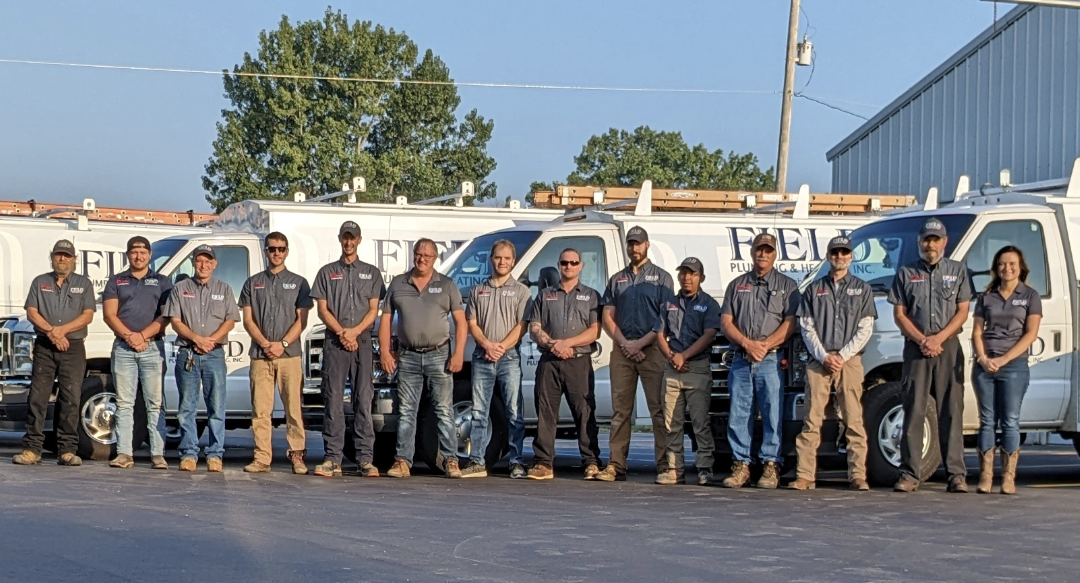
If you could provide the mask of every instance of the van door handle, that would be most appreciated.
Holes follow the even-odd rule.
[[[1062,336],[1060,331],[1054,332],[1053,347],[1055,353],[1060,352],[1061,350],[1061,340]]]

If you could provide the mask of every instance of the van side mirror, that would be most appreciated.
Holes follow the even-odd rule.
[[[985,270],[981,271],[969,271],[972,286],[974,291],[985,289],[989,284],[993,273],[989,270]]]

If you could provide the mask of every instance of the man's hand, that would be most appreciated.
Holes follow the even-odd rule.
[[[202,354],[207,354],[213,351],[217,346],[217,342],[209,337],[201,336],[197,336],[194,340],[199,353]]]
[[[66,352],[70,347],[70,343],[66,336],[61,336],[58,340],[53,342],[54,345],[58,351],[62,352]]]
[[[348,341],[343,341],[342,345],[345,350],[349,352],[354,352],[358,350],[359,346],[358,340],[354,340]]]
[[[935,357],[941,354],[942,350],[942,340],[937,334],[926,336],[921,344],[921,349],[924,355],[928,357]]]
[[[131,349],[137,352],[142,352],[147,346],[147,342],[140,332],[129,332],[125,339],[125,341]]]
[[[828,371],[832,373],[836,373],[841,371],[845,363],[844,359],[837,354],[830,354],[827,355],[823,364]]]
[[[761,362],[768,353],[768,349],[763,341],[749,340],[743,348],[751,362]]]
[[[268,342],[266,347],[264,347],[264,351],[271,360],[281,357],[284,353],[285,349],[280,342]]]
[[[351,343],[357,343],[357,339],[359,335],[359,330],[351,329],[347,328],[343,328],[338,334],[339,341],[344,345]]]
[[[672,367],[676,370],[682,372],[687,372],[689,368],[686,363],[685,356],[681,352],[677,352],[672,354],[669,360]]]
[[[382,368],[388,375],[392,375],[396,371],[397,367],[395,355],[391,351],[387,350],[380,354],[380,363]]]
[[[550,350],[554,355],[561,359],[566,359],[573,355],[574,350],[564,338],[560,340],[555,340],[552,344]]]
[[[59,327],[55,327],[51,329],[46,333],[48,338],[54,345],[58,345],[60,340],[66,337],[66,335]]]
[[[464,359],[463,350],[455,350],[451,356],[448,365],[448,369],[450,373],[457,373],[461,371],[463,367],[463,361]]]

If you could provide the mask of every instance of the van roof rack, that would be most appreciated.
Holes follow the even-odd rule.
[[[84,218],[88,220],[109,222],[197,226],[211,222],[218,216],[210,213],[197,213],[192,210],[182,211],[165,211],[136,209],[117,207],[97,207],[93,198],[86,198],[80,206],[57,203],[40,203],[32,199],[25,202],[13,201],[0,201],[0,217],[28,217],[62,219],[75,219]]]

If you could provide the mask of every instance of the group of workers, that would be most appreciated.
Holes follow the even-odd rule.
[[[237,303],[230,285],[214,277],[215,249],[203,244],[193,252],[193,276],[174,283],[150,269],[151,242],[138,235],[127,242],[128,269],[110,278],[103,294],[104,321],[114,333],[112,377],[117,397],[115,468],[132,468],[134,407],[139,387],[145,402],[152,468],[166,470],[162,384],[165,372],[164,333],[170,325],[177,335],[175,375],[179,393],[180,471],[195,472],[200,452],[196,420],[200,394],[205,405],[209,440],[202,452],[208,472],[221,472],[224,449],[226,369],[223,345],[240,317],[252,341],[249,353],[254,458],[244,472],[271,472],[271,417],[277,390],[286,414],[287,456],[295,473],[308,474],[301,396],[303,372],[299,342],[312,306],[327,330],[321,358],[324,458],[313,473],[326,477],[341,476],[346,441],[351,439],[360,476],[380,476],[374,463],[372,330],[376,325],[380,368],[397,376],[399,405],[395,459],[386,476],[408,478],[414,459],[419,405],[426,386],[436,419],[439,469],[452,479],[488,476],[485,454],[491,439],[490,411],[495,389],[501,390],[509,432],[509,477],[547,480],[554,477],[555,439],[564,394],[574,419],[585,480],[625,481],[634,404],[640,380],[651,417],[657,485],[685,484],[684,420],[688,418],[696,439],[696,481],[712,484],[715,446],[710,421],[712,393],[711,348],[719,333],[735,348],[727,379],[731,402],[726,432],[734,463],[722,486],[736,489],[749,483],[754,459],[763,466],[756,487],[776,488],[780,481],[784,372],[779,351],[793,334],[800,333],[810,357],[806,373],[806,413],[796,442],[797,476],[787,487],[798,490],[815,488],[817,450],[828,403],[834,399],[844,427],[850,488],[865,492],[867,443],[861,404],[865,378],[860,356],[871,336],[876,313],[872,288],[850,272],[852,240],[840,235],[827,244],[829,272],[800,292],[794,280],[774,269],[778,248],[775,236],[761,232],[752,241],[753,268],[728,283],[722,304],[700,288],[706,277],[701,260],[689,256],[677,266],[678,284],[648,258],[649,234],[638,225],[625,234],[629,264],[611,277],[603,293],[581,282],[582,254],[568,247],[558,257],[559,280],[535,294],[510,275],[518,257],[510,240],[496,241],[490,251],[491,277],[473,287],[466,303],[454,282],[433,269],[439,252],[433,240],[421,239],[413,246],[413,267],[384,286],[381,271],[356,256],[362,233],[355,222],[347,221],[339,227],[340,259],[322,267],[310,287],[305,278],[286,269],[289,239],[278,231],[265,236],[266,270],[246,280]],[[937,402],[939,440],[951,492],[967,492],[961,423],[965,361],[958,337],[974,293],[966,266],[943,256],[948,236],[942,223],[930,217],[918,233],[919,259],[900,268],[887,295],[905,342],[901,389],[904,419],[898,491],[912,492],[921,484],[923,429],[929,400]],[[1039,330],[1040,294],[1025,284],[1028,271],[1021,249],[1008,245],[995,255],[990,286],[977,299],[974,321],[974,381],[980,411],[978,492],[991,492],[998,428],[1001,433],[1002,493],[1014,494],[1019,445],[1019,407],[1028,384],[1027,353]],[[59,465],[77,466],[79,392],[87,366],[83,342],[96,305],[91,281],[74,272],[75,246],[63,239],[51,251],[53,270],[34,279],[24,307],[37,333],[23,452],[12,457],[15,464],[41,463],[43,427],[54,382],[58,385],[55,413]],[[612,409],[608,464],[602,465],[595,411],[593,353],[602,328],[613,340],[610,368]],[[454,374],[462,370],[469,335],[473,338],[471,455],[461,468],[452,409]],[[521,355],[518,346],[526,333],[539,348],[534,397],[538,420],[531,467],[525,467]],[[351,387],[352,425],[344,421],[345,385]],[[759,416],[763,438],[755,453],[750,446]]]

